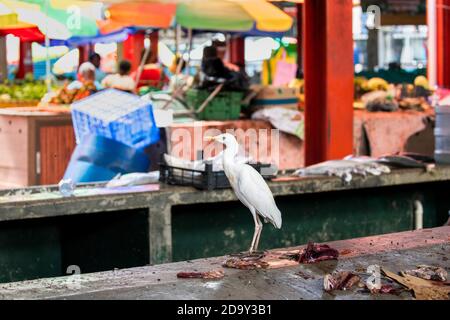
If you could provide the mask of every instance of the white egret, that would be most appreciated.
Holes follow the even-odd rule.
[[[222,158],[224,171],[238,199],[249,209],[253,216],[255,227],[254,234],[249,251],[250,254],[257,251],[263,225],[259,217],[262,216],[265,222],[271,222],[276,228],[280,229],[282,224],[281,212],[277,207],[271,191],[263,178],[254,168],[247,164],[238,163],[235,158],[238,153],[239,146],[234,136],[230,134],[227,133],[212,137],[205,138],[210,141],[216,141],[225,145],[226,149],[223,152]]]

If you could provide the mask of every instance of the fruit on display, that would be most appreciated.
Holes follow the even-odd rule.
[[[368,80],[364,77],[358,77],[358,76],[354,78],[354,90],[355,98],[358,100],[364,94],[370,91],[368,88]]]
[[[417,76],[414,81],[414,85],[417,86],[423,87],[425,89],[429,89],[429,84],[428,79],[424,76]]]
[[[375,91],[380,90],[387,91],[389,86],[388,82],[381,78],[376,77],[369,79],[367,82],[367,87],[369,91]]]
[[[35,102],[40,100],[47,92],[47,87],[43,81],[16,81],[12,82],[7,80],[0,84],[0,102],[6,102],[10,103],[15,102]]]
[[[50,100],[50,104],[65,105],[70,104],[74,102],[82,99],[88,96],[97,91],[95,84],[91,81],[83,83],[82,87],[78,89],[68,89],[67,84],[56,93]]]
[[[300,110],[304,110],[305,103],[304,84],[304,79],[298,79],[296,78],[291,81],[288,86],[290,88],[295,88],[297,92],[297,96],[299,100],[299,106]]]

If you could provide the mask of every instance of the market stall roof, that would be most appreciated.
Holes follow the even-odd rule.
[[[246,32],[255,29],[259,31],[276,32],[282,32],[290,29],[293,22],[292,18],[275,6],[264,0],[166,0],[136,1],[127,0],[117,1],[106,0],[105,2],[113,2],[108,9],[107,14],[108,19],[99,22],[100,31],[107,33],[128,26],[137,26],[157,28],[168,28],[176,22],[183,27],[190,29],[224,31]]]
[[[304,3],[304,0],[269,0],[267,1],[274,2],[285,2],[296,3],[300,4]]]
[[[0,26],[0,36],[5,36],[9,34],[19,37],[21,41],[26,42],[44,42],[45,38],[44,34],[40,31],[38,27],[35,25],[20,22],[15,24],[10,24],[6,26]]]

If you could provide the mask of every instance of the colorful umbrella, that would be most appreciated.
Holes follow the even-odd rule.
[[[243,32],[252,30],[281,32],[289,30],[292,25],[292,19],[280,9],[264,0],[150,0],[145,2],[139,1],[125,1],[111,5],[107,12],[107,20],[99,22],[101,32],[110,32],[128,26],[137,26],[153,28],[168,28],[175,22],[185,28],[190,29]]]
[[[101,18],[103,4],[91,1],[45,0],[2,0],[2,3],[18,15],[19,20],[27,23],[36,24],[43,33],[47,34],[50,39],[67,39],[73,36],[95,36],[98,32],[96,21]]]

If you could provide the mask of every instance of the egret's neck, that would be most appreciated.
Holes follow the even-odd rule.
[[[234,160],[236,156],[238,153],[238,144],[236,143],[231,143],[227,144],[223,154],[223,157],[224,163],[230,164],[234,163]]]

